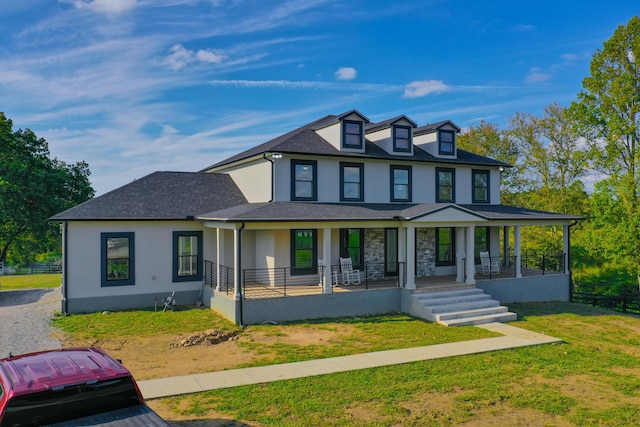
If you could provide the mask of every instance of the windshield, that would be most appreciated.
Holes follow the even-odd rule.
[[[1,427],[30,426],[38,426],[55,423],[136,405],[140,403],[136,389],[131,377],[126,377],[89,384],[83,384],[66,387],[60,390],[52,390],[16,397],[10,400],[7,405],[3,422]]]

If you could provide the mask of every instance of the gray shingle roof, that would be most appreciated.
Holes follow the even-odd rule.
[[[488,220],[520,220],[524,219],[533,221],[554,220],[567,221],[581,219],[580,217],[499,205],[459,205],[443,203],[406,204],[384,203],[324,203],[302,202],[273,202],[271,203],[253,203],[241,205],[218,211],[198,215],[197,219],[208,220],[233,221],[350,221],[412,220],[449,207],[466,211]]]
[[[233,206],[246,204],[247,201],[229,175],[223,174],[213,174],[186,172],[155,172],[119,188],[62,212],[52,217],[52,221],[75,220],[131,220],[135,219],[156,220],[165,219],[170,220],[191,218],[203,212],[225,209]]]

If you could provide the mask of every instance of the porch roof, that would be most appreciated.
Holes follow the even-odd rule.
[[[196,216],[201,220],[232,222],[246,221],[255,222],[286,222],[290,221],[301,222],[332,221],[409,221],[422,218],[427,222],[429,215],[448,209],[454,209],[468,214],[470,218],[475,217],[479,220],[512,220],[545,221],[553,220],[568,221],[581,219],[581,217],[533,210],[501,205],[480,205],[441,203],[407,204],[387,203],[329,203],[307,202],[271,202],[269,203],[250,203]]]

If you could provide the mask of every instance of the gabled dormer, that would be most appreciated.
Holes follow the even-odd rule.
[[[366,125],[370,122],[368,118],[356,110],[352,110],[341,115],[333,117],[317,125],[314,129],[316,133],[342,152],[361,153],[365,153],[365,131]]]
[[[398,117],[367,126],[366,133],[367,139],[386,151],[386,153],[403,156],[413,156],[413,132],[417,125],[416,123],[406,116],[403,115]]]
[[[418,146],[435,157],[442,158],[452,159],[457,158],[456,135],[462,130],[456,124],[448,120],[447,120],[423,126],[414,130],[414,144]]]

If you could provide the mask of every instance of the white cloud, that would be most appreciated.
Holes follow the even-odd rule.
[[[544,71],[537,67],[534,67],[529,70],[529,74],[526,77],[526,82],[530,84],[541,83],[545,82],[551,78],[551,74],[543,72]]]
[[[177,44],[168,49],[171,53],[165,58],[164,63],[174,70],[178,70],[182,68],[186,65],[198,61],[208,63],[220,64],[225,58],[221,51],[207,50],[200,49],[196,52],[186,49],[181,44]]]
[[[352,80],[356,78],[357,72],[355,68],[351,67],[341,67],[335,72],[335,76],[337,80]]]
[[[404,97],[409,98],[423,97],[431,94],[435,94],[445,92],[452,90],[452,87],[446,84],[440,80],[428,80],[426,81],[415,81],[410,83],[406,85],[404,93]]]
[[[76,8],[81,9],[88,9],[95,12],[112,15],[123,13],[133,9],[137,6],[137,0],[75,0],[73,3]]]

